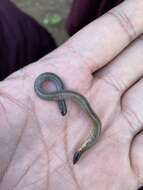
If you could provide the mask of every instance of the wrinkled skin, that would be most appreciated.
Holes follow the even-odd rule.
[[[143,50],[142,37],[138,37],[143,31],[143,20],[139,19],[143,17],[143,0],[128,0],[88,26],[72,38],[62,46],[36,63],[32,64],[13,74],[0,84],[0,155],[0,190],[44,190],[48,189],[55,190],[96,190],[94,189],[103,190],[135,190],[143,185],[143,135],[142,131],[143,121],[142,113],[143,105]],[[56,102],[47,102],[40,99],[35,95],[33,88],[34,81],[38,75],[44,72],[53,72],[60,76],[64,82],[67,89],[76,91],[84,95],[89,101],[93,108],[100,118],[102,122],[102,133],[95,146],[85,153],[76,165],[72,165],[72,158],[76,149],[88,136],[92,127],[92,123],[87,116],[76,103],[71,100],[67,101],[68,113],[65,117],[60,115]],[[53,89],[52,83],[47,83],[48,89]]]

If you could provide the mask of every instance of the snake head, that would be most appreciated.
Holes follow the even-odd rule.
[[[75,152],[73,159],[73,164],[76,164],[79,160],[82,154],[82,152],[80,151],[76,151],[78,152]]]

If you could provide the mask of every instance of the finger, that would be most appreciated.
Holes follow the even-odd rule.
[[[77,59],[82,61],[80,62],[93,72],[99,68],[106,64],[110,61],[117,55],[132,41],[143,32],[143,19],[139,19],[143,17],[143,0],[127,0],[101,17],[90,24],[74,36],[62,47],[68,49],[70,56],[75,57],[75,63]]]
[[[143,131],[137,135],[134,140],[132,144],[131,151],[131,161],[132,169],[133,169],[135,174],[137,175],[139,187],[138,188],[142,186],[143,186]]]
[[[126,92],[122,98],[121,104],[122,116],[124,120],[128,123],[130,127],[128,127],[129,132],[134,136],[135,135],[141,130],[143,129],[143,95],[143,79],[142,79],[138,82],[131,88]]]
[[[143,71],[143,41],[142,37],[140,37],[133,43],[115,59],[99,73],[99,75],[103,80],[105,82],[111,86],[115,89],[121,94],[125,91],[133,84],[142,77]]]

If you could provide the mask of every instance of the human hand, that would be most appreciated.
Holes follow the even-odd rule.
[[[0,119],[1,123],[0,132],[0,144],[1,150],[0,154],[1,178],[0,189],[3,190],[35,189],[40,190],[45,189],[60,190],[69,189],[67,190],[86,189],[91,190],[95,189],[102,190],[106,188],[110,190],[114,189],[118,190],[123,189],[133,190],[139,188],[143,183],[143,166],[142,161],[143,155],[142,151],[143,137],[141,130],[143,125],[142,112],[143,103],[142,101],[143,83],[142,78],[143,70],[142,37],[139,38],[131,44],[131,42],[143,32],[143,20],[139,19],[143,17],[143,2],[140,0],[128,0],[88,26],[72,38],[62,46],[36,63],[28,66],[12,75],[0,84]],[[53,72],[60,76],[64,82],[67,89],[79,92],[85,96],[89,101],[92,107],[98,115],[102,123],[102,132],[95,146],[85,153],[77,164],[73,166],[72,161],[73,154],[76,149],[89,134],[92,124],[87,115],[83,113],[79,106],[72,101],[67,101],[68,114],[64,117],[62,117],[55,102],[49,102],[39,99],[34,92],[33,87],[36,77],[43,72]],[[49,82],[47,87],[53,89]]]

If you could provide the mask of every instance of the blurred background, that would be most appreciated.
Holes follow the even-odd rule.
[[[49,31],[54,37],[56,41],[59,45],[65,41],[68,37],[68,36],[65,30],[65,23],[69,10],[72,0],[12,0],[18,7],[28,14],[35,18],[38,22],[49,30]]]

